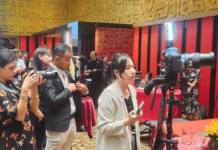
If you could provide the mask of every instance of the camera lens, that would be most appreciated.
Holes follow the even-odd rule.
[[[186,54],[182,54],[181,60],[183,68],[184,69],[186,70],[190,68],[199,69],[201,67],[208,67],[206,66],[213,68],[215,63],[215,60],[214,53],[212,52],[208,53],[200,53],[202,54],[196,53]]]
[[[44,71],[36,71],[35,74],[37,74],[42,75],[43,79],[50,80],[55,80],[56,79],[58,75],[57,71],[48,72]]]
[[[208,66],[212,67],[213,69],[215,62],[215,60],[214,53],[212,52],[208,53],[204,53],[198,55],[200,55],[200,65],[201,67]]]
[[[46,80],[53,80],[57,78],[58,74],[56,71],[51,71],[53,72],[47,72],[46,76]]]

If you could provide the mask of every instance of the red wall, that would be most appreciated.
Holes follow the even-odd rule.
[[[113,28],[108,28],[98,27],[96,28],[95,37],[95,50],[98,54],[98,58],[99,56],[100,58],[104,55],[107,55],[109,62],[111,59],[111,55],[113,52],[124,53],[125,53],[131,56],[132,58],[133,54],[133,50],[132,49],[133,45],[134,29]]]
[[[195,20],[188,20],[187,23],[187,30],[186,45],[186,53],[194,53],[196,49],[196,44],[194,43],[196,43],[197,27],[197,19],[193,19]]]
[[[47,48],[48,48],[52,50],[53,50],[54,46],[53,48],[53,43],[56,47],[56,45],[60,43],[61,39],[59,38],[55,38],[55,42],[54,44],[52,38],[53,37],[45,37],[47,38],[47,42],[48,43],[44,44],[44,36],[30,36],[28,37],[29,39],[29,43],[27,43],[27,38],[26,36],[20,36],[20,49],[23,50],[29,51],[29,58],[32,58],[36,48],[39,47],[44,47],[46,44]],[[38,38],[38,43],[36,43],[36,38]],[[29,45],[28,47],[26,46]]]
[[[139,28],[136,28],[134,32],[134,42],[133,46],[134,48],[133,53],[133,57],[132,57],[135,63],[137,71],[138,69],[138,49],[139,45],[138,47],[139,39]]]
[[[157,63],[158,47],[158,25],[154,25],[153,27],[152,25],[151,32],[151,43],[150,58],[150,62],[147,63],[150,63],[150,72],[151,72],[153,77],[156,77],[157,73]]]
[[[148,64],[147,59],[147,53],[148,47],[147,49],[148,39],[148,27],[142,27],[142,41],[144,42],[141,42],[141,64],[144,64],[142,65],[141,66],[142,76],[140,77],[145,77],[147,70],[147,62]],[[135,43],[134,41],[134,45],[135,47]],[[134,60],[136,60],[135,58]],[[134,53],[135,55],[135,52]],[[137,62],[138,64],[138,61]]]
[[[26,37],[24,36],[20,36],[20,49],[22,50],[26,50]]]
[[[31,36],[30,38],[29,36],[29,58],[32,58],[35,50],[35,36]]]
[[[201,80],[199,84],[199,103],[202,104],[207,107],[207,111],[209,111],[209,107],[210,89],[210,85],[211,69],[208,67],[207,67],[199,69],[201,70]],[[209,17],[207,18],[203,18],[202,21],[201,46],[200,53],[208,53],[212,51],[212,46],[213,28],[213,17]]]

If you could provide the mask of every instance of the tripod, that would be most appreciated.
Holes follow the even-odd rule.
[[[154,141],[152,150],[163,150],[163,149],[166,144],[166,149],[169,150],[173,149],[174,150],[178,150],[177,144],[178,146],[178,142],[177,140],[173,140],[171,139],[172,133],[172,124],[173,110],[173,106],[182,106],[184,102],[180,101],[174,97],[175,88],[174,87],[170,87],[169,92],[169,99],[166,100],[166,103],[165,101],[167,89],[166,85],[164,85],[162,89],[163,96],[161,100],[160,110],[159,113],[159,117],[157,127],[158,130],[157,131],[155,142]],[[165,139],[161,138],[163,137],[163,131],[162,127],[165,115],[165,103],[169,104],[168,105],[168,109],[167,126],[167,138]]]

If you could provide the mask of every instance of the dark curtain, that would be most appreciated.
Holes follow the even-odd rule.
[[[86,35],[82,36],[82,55],[86,56],[87,60],[91,59],[90,58],[90,52],[95,50],[95,34],[91,34],[93,35]]]

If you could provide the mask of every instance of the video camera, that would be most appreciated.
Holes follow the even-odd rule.
[[[152,80],[145,86],[144,91],[147,95],[149,95],[154,86],[162,83],[166,83],[170,85],[175,87],[177,85],[178,79],[178,73],[182,73],[184,71],[191,69],[198,69],[201,67],[209,67],[213,68],[215,63],[215,59],[214,54],[213,52],[208,53],[204,53],[198,54],[200,53],[196,53],[186,54],[188,53],[183,54],[179,54],[179,52],[178,48],[172,47],[173,43],[172,31],[172,24],[170,23],[165,23],[165,34],[166,42],[167,44],[166,49],[163,53],[164,58],[161,62],[161,70],[160,74],[156,78]]]
[[[42,75],[43,79],[50,80],[55,80],[56,79],[58,75],[57,70],[56,72],[55,70],[50,72],[44,71],[34,71],[33,75],[34,74]],[[32,67],[27,67],[26,70],[27,74],[33,70],[35,69]]]

